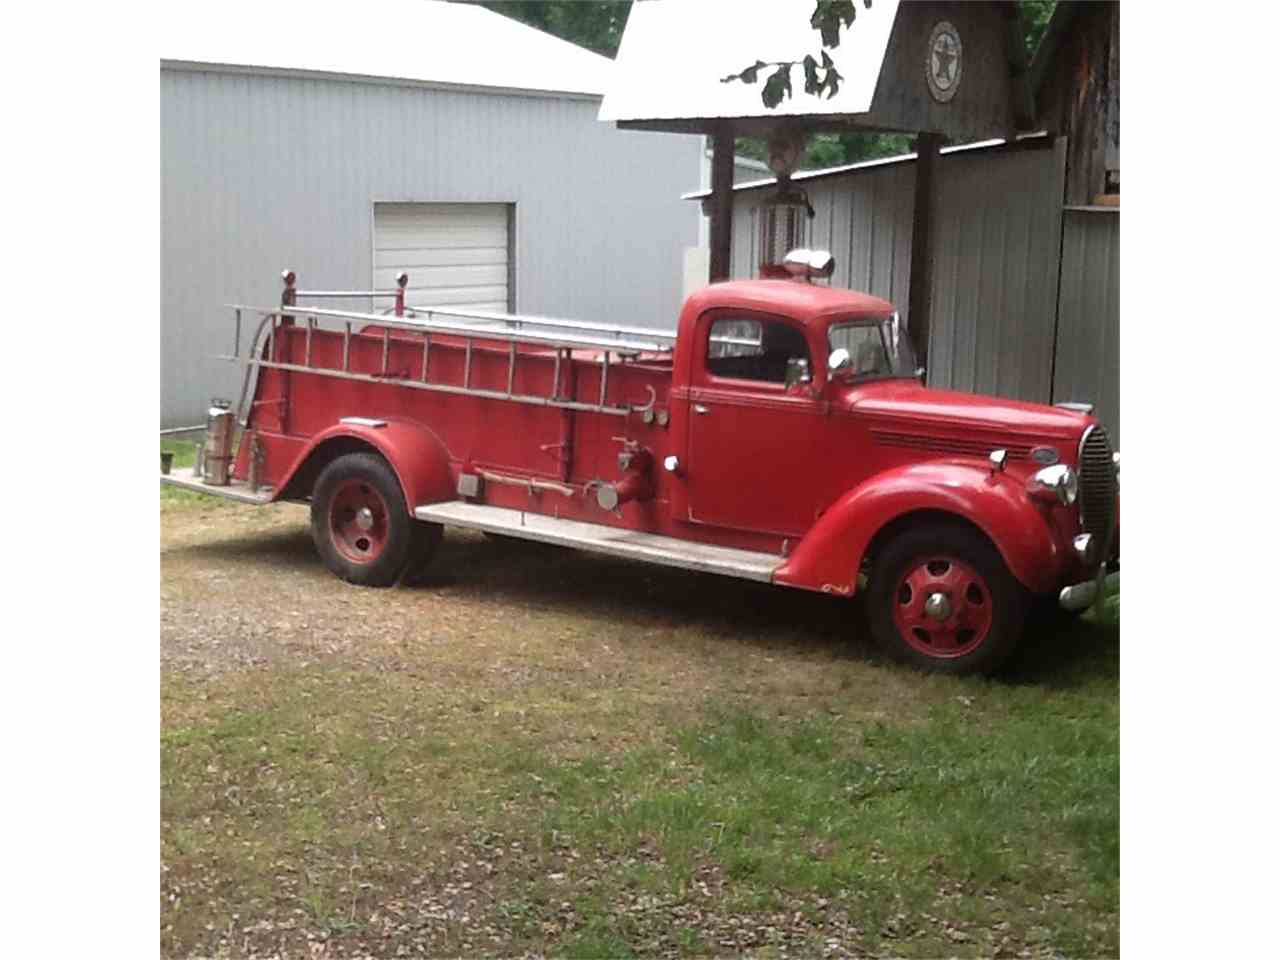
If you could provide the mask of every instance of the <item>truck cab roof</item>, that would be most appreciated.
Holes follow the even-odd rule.
[[[832,316],[861,315],[883,316],[894,312],[895,306],[888,301],[858,291],[787,279],[753,279],[715,283],[696,291],[686,301],[684,312],[694,317],[711,308],[748,309],[782,314],[806,324],[823,320]]]

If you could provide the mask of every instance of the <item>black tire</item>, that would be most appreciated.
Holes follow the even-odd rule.
[[[873,637],[892,658],[926,671],[957,675],[992,674],[1010,658],[1022,636],[1028,608],[1028,593],[1009,571],[997,550],[981,533],[965,525],[939,522],[912,528],[885,544],[874,559],[866,599],[866,614]],[[973,592],[963,604],[988,624],[985,630],[962,630],[954,648],[930,647],[928,631],[909,642],[898,627],[897,614],[908,609],[914,599],[904,579],[915,571],[934,569],[949,570],[941,564],[931,568],[930,561],[955,561],[955,570],[977,574],[972,580]]]
[[[438,525],[417,523],[409,513],[397,477],[383,458],[373,453],[352,453],[337,458],[324,468],[316,481],[311,502],[311,532],[317,551],[328,569],[345,581],[364,586],[385,587],[395,584],[422,552],[431,550],[439,541]],[[367,537],[343,535],[343,531],[356,530],[350,525],[356,511],[350,508],[351,503],[368,505],[372,526]],[[367,556],[362,556],[361,543]]]
[[[413,538],[409,559],[402,576],[419,573],[430,564],[436,553],[443,538],[443,524],[413,520]]]

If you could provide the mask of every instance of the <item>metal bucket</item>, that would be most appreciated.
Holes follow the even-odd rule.
[[[229,401],[214,399],[208,412],[207,423],[207,434],[203,460],[203,479],[209,485],[225,486],[230,482],[234,420]]]

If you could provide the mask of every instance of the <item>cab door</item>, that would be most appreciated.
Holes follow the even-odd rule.
[[[820,486],[824,408],[811,383],[786,386],[787,361],[804,358],[812,377],[815,356],[805,326],[788,318],[746,311],[716,310],[704,315],[697,326],[690,379],[688,419],[689,433],[687,476],[690,520],[702,524],[788,536],[801,535],[814,522]]]

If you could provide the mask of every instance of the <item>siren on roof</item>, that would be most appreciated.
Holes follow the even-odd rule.
[[[827,251],[800,248],[792,250],[786,254],[782,265],[789,276],[803,278],[811,282],[814,277],[826,279],[833,275],[835,263],[833,255]]]
[[[759,251],[762,276],[788,276],[782,264],[788,251],[807,246],[809,224],[816,214],[805,191],[793,183],[791,178],[804,153],[807,137],[802,133],[790,128],[775,130],[768,140],[769,166],[777,177],[776,189],[761,202],[759,209]]]

